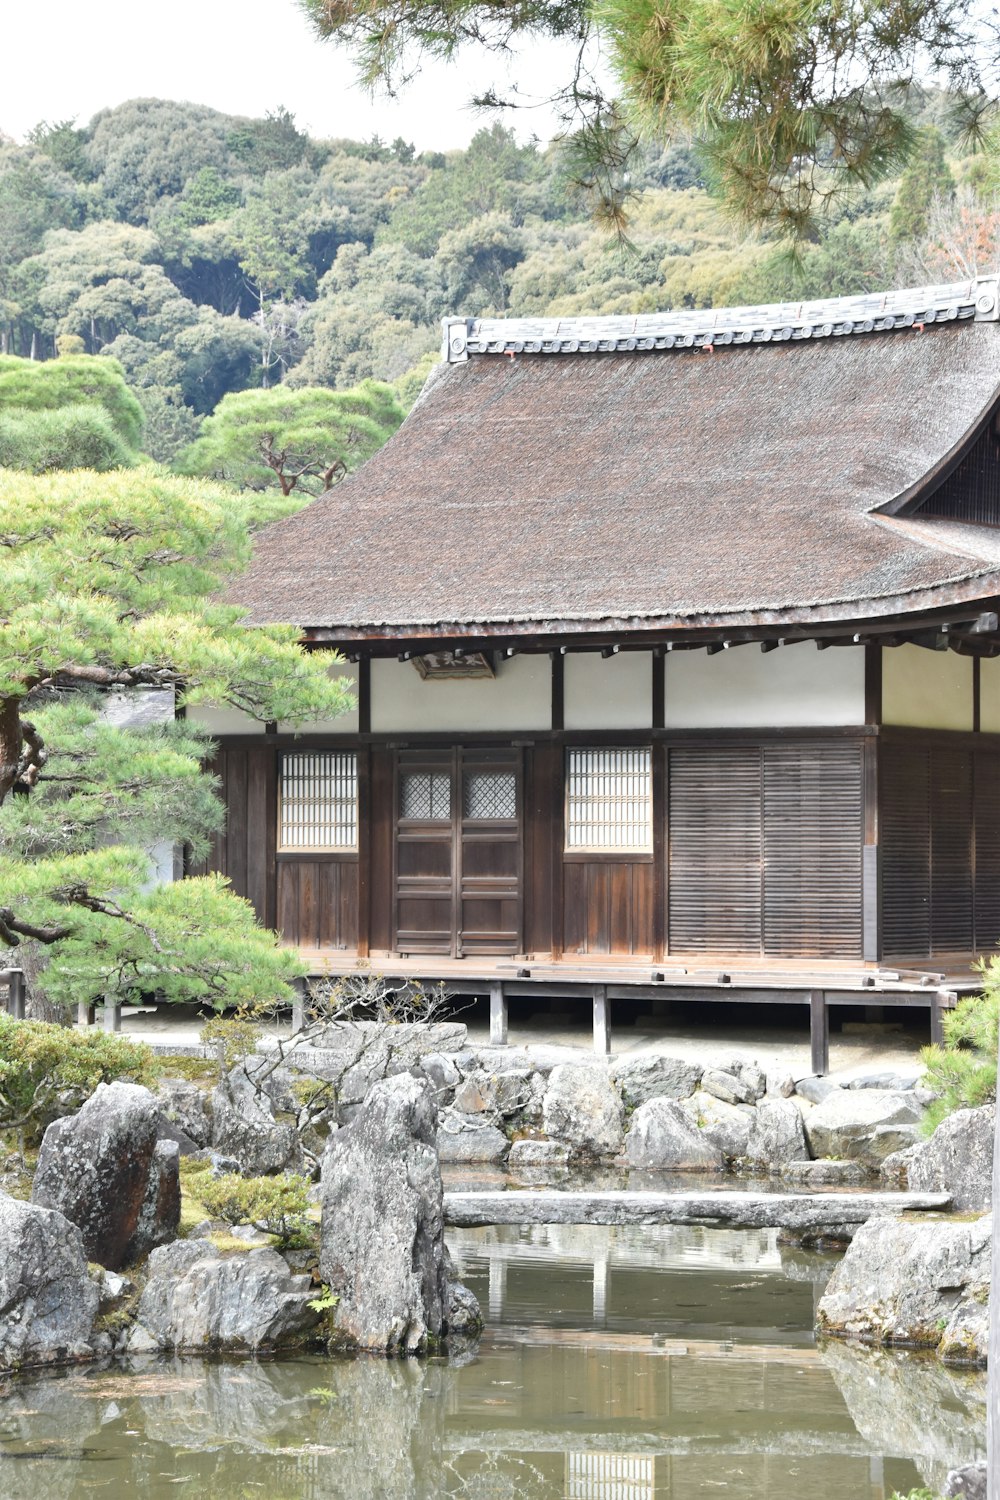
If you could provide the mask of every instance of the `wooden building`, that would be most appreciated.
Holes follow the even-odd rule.
[[[399,433],[354,476],[262,535],[232,598],[246,607],[248,624],[288,621],[356,681],[357,710],[340,722],[261,726],[230,711],[200,711],[215,733],[230,821],[214,861],[288,939],[334,970],[364,957],[397,971],[517,984],[606,985],[729,986],[803,998],[875,989],[922,997],[1000,942],[1000,345],[997,280],[985,280],[818,303],[599,319],[446,320],[443,359]]]

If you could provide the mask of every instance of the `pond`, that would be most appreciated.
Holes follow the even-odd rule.
[[[775,1231],[582,1226],[450,1230],[448,1243],[488,1317],[488,1330],[475,1356],[455,1361],[307,1360],[214,1363],[163,1357],[12,1379],[0,1391],[0,1493],[4,1500],[73,1500],[87,1495],[285,1500],[422,1500],[439,1495],[487,1500],[701,1500],[728,1494],[743,1500],[878,1500],[923,1484],[939,1490],[949,1467],[984,1456],[985,1376],[946,1370],[929,1357],[816,1344],[811,1332],[814,1307],[835,1259],[779,1245]]]

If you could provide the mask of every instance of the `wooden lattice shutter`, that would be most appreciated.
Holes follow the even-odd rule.
[[[882,863],[882,945],[885,955],[929,956],[931,941],[930,901],[931,838],[930,817],[930,751],[895,745],[883,747],[879,767]]]
[[[975,822],[974,837],[975,859],[975,942],[978,949],[992,950],[1000,948],[1000,755],[977,752],[975,759]]]
[[[861,748],[857,745],[823,747],[791,744],[764,749],[764,950],[777,956],[860,957],[862,938],[862,785]]]
[[[972,757],[970,752],[935,749],[931,753],[930,801],[931,813],[931,933],[932,953],[972,951],[973,943],[972,834]]]
[[[761,753],[758,746],[672,749],[669,761],[669,946],[675,952],[755,953],[760,951],[762,931],[761,896]]]

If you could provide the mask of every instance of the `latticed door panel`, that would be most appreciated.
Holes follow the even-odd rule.
[[[669,854],[668,891],[669,947],[674,952],[758,953],[762,942],[761,860],[762,766],[759,746],[671,749],[669,756],[668,821]]]
[[[399,751],[397,761],[394,947],[400,952],[462,955],[466,953],[513,954],[521,948],[521,887],[522,865],[519,751]]]
[[[459,834],[459,871],[457,951],[463,954],[513,954],[521,948],[522,824],[520,802],[520,752],[498,750],[464,750],[457,753],[462,792],[462,816]]]

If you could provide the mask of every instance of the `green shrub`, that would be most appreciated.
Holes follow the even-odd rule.
[[[260,1025],[242,1013],[230,1016],[214,1016],[200,1029],[199,1038],[202,1043],[207,1045],[223,1043],[223,1064],[228,1070],[243,1058],[253,1054],[263,1033]]]
[[[50,1121],[78,1109],[100,1084],[120,1080],[149,1085],[154,1084],[160,1068],[147,1045],[102,1032],[78,1032],[67,1027],[32,1021],[17,1021],[0,1012],[0,1131],[16,1133],[23,1150],[27,1143],[37,1143]]]
[[[232,1225],[248,1224],[262,1232],[276,1236],[281,1248],[300,1248],[308,1244],[310,1225],[307,1214],[309,1204],[307,1179],[299,1176],[277,1176],[246,1178],[236,1174],[227,1174],[197,1185],[198,1197],[209,1213]]]
[[[997,1082],[998,1038],[1000,1034],[1000,955],[982,964],[984,990],[982,994],[961,1000],[943,1022],[944,1044],[925,1048],[922,1054],[927,1070],[927,1085],[941,1096],[929,1112],[928,1125],[931,1130],[955,1109],[979,1106],[996,1098]]]

